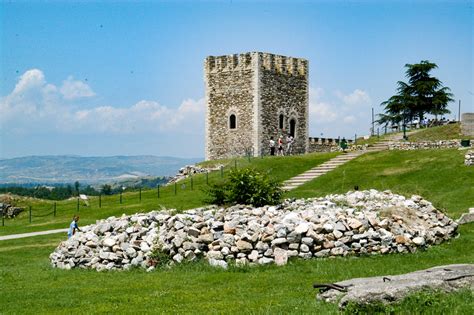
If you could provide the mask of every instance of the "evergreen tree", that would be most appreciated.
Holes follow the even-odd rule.
[[[401,81],[397,82],[397,94],[391,97],[386,101],[380,104],[385,108],[385,113],[379,116],[379,123],[387,124],[389,122],[393,124],[407,123],[415,118],[422,120],[426,114],[431,114],[436,116],[450,113],[447,107],[450,102],[454,101],[453,96],[448,87],[444,87],[441,81],[437,78],[430,75],[430,71],[439,67],[434,63],[424,60],[417,64],[406,64],[406,76],[408,79],[408,83]]]

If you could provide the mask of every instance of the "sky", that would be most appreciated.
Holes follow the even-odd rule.
[[[406,80],[404,65],[429,60],[440,67],[431,73],[450,88],[456,99],[449,107],[452,112],[447,118],[458,118],[458,100],[461,100],[461,112],[474,112],[473,56],[474,34],[473,1],[180,1],[0,1],[0,159],[31,155],[50,155],[69,154],[86,156],[149,155],[187,157],[203,157],[205,108],[203,63],[206,56],[259,51],[304,58],[309,61],[309,135],[315,137],[352,137],[369,133],[372,107],[376,114],[382,112],[381,103],[396,93],[396,81]]]

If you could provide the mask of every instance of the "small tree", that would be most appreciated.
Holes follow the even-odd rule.
[[[276,204],[280,202],[283,193],[279,183],[270,179],[266,173],[260,173],[252,169],[232,170],[227,181],[211,185],[207,192],[209,199],[205,200],[211,203],[222,204],[250,204],[256,206],[262,206],[266,204]]]
[[[112,189],[111,185],[108,184],[104,184],[101,189],[103,194],[107,195],[111,195],[112,193]]]
[[[79,194],[80,184],[77,180],[74,184],[75,190],[75,192],[78,197]]]

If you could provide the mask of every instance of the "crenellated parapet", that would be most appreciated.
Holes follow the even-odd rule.
[[[268,53],[256,52],[218,56],[210,56],[205,59],[205,67],[206,73],[214,73],[244,70],[251,70],[253,64],[258,63],[262,70],[266,70],[281,74],[296,76],[306,76],[308,72],[308,62],[306,59],[290,57]]]

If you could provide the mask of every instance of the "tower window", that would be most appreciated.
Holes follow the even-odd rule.
[[[284,127],[284,116],[285,115],[281,114],[279,116],[279,129],[283,129]]]
[[[236,116],[235,114],[231,114],[229,118],[229,128],[232,129],[236,129]]]
[[[290,135],[293,137],[295,137],[296,123],[295,119],[291,119],[290,122]]]

